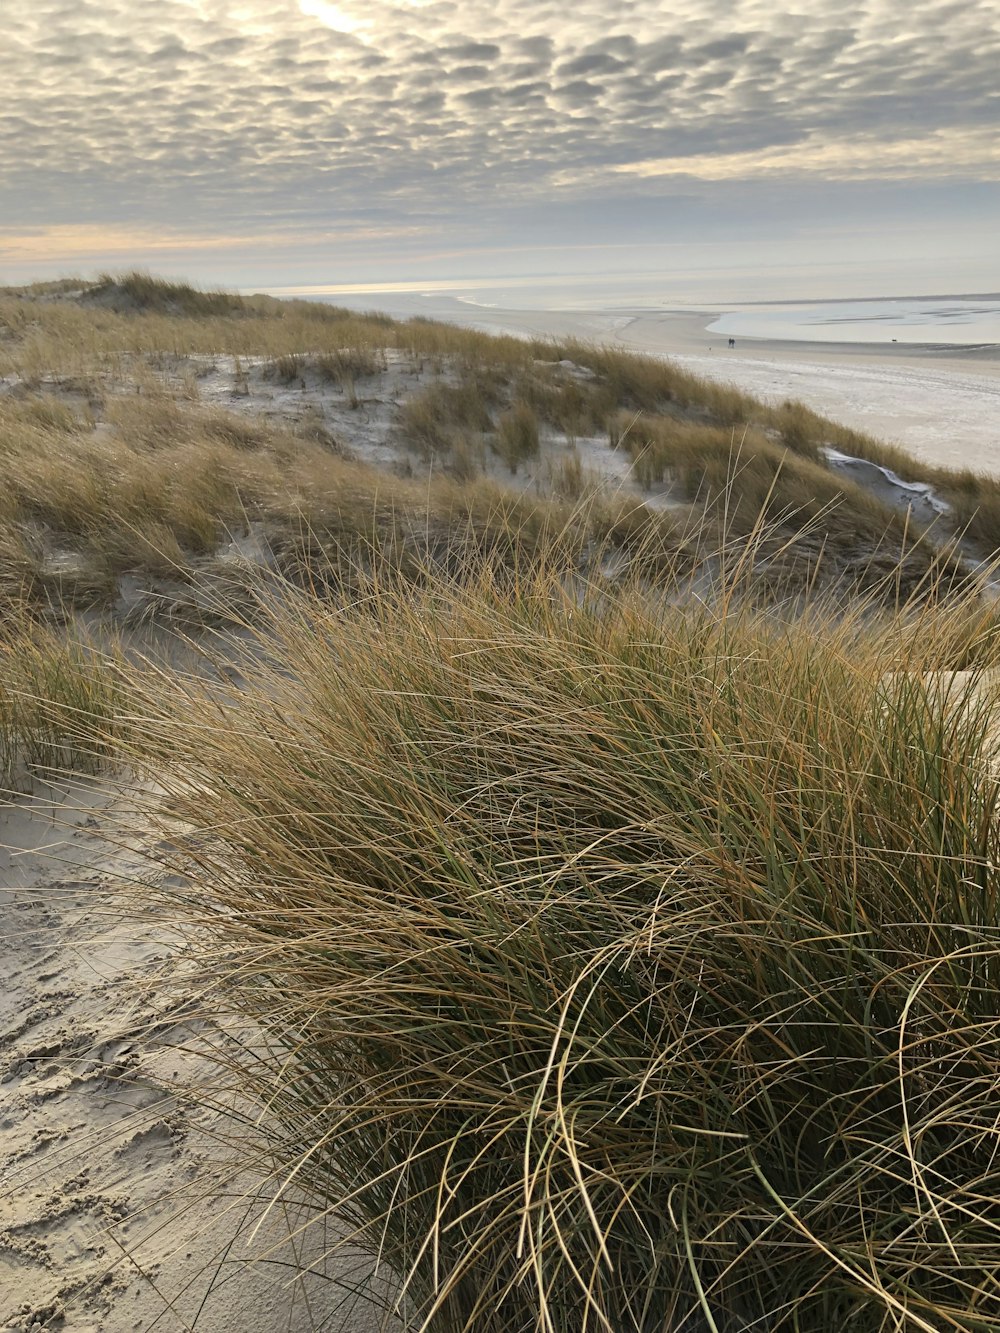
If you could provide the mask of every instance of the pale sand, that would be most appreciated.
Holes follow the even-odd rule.
[[[123,919],[114,890],[155,873],[142,849],[154,834],[136,820],[126,795],[81,783],[0,804],[0,1234],[0,1330],[7,1333],[59,1327],[78,1333],[121,1333],[153,1327],[171,1333],[196,1327],[200,1333],[302,1333],[320,1327],[331,1333],[375,1333],[379,1318],[329,1278],[362,1279],[367,1260],[323,1257],[323,1227],[289,1241],[289,1233],[307,1217],[288,1208],[265,1212],[243,1196],[255,1183],[245,1175],[234,1177],[225,1140],[238,1123],[177,1094],[184,1086],[210,1086],[218,1077],[196,1043],[221,1039],[212,1022],[194,1021],[168,986],[157,984],[184,966],[181,944],[155,920]],[[313,1273],[294,1276],[300,1260],[318,1265]]]
[[[420,315],[490,332],[525,337],[570,337],[607,342],[629,350],[668,357],[696,374],[731,385],[771,403],[794,397],[835,421],[900,445],[925,462],[1000,475],[1000,345],[975,348],[876,343],[795,342],[742,338],[729,350],[726,335],[707,332],[720,311],[533,311],[479,307],[439,294],[418,297],[382,294],[368,302],[361,295],[351,299],[353,307],[376,306],[400,317]]]

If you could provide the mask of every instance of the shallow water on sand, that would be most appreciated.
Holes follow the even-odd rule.
[[[626,313],[633,316],[705,311],[708,333],[759,339],[812,342],[968,346],[1000,343],[1000,293],[801,301],[731,301],[717,296],[699,300],[681,284],[648,274],[644,280],[600,277],[545,281],[536,278],[496,280],[449,280],[407,283],[399,287],[317,286],[274,294],[301,294],[354,308],[379,309],[401,316],[425,313],[436,318],[440,309],[472,321],[479,312],[488,320],[493,314],[570,312],[613,321]]]
[[[845,301],[746,307],[728,312],[707,326],[710,333],[731,336],[812,342],[889,343],[975,346],[1000,342],[1000,298],[936,298],[914,299]]]

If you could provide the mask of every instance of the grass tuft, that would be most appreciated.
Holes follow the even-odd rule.
[[[242,1073],[271,1116],[277,1169],[310,1193],[321,1217],[335,1214],[395,1272],[407,1329],[504,1333],[525,1330],[897,1330],[988,1329],[1000,1320],[995,1106],[1000,1092],[1000,960],[996,644],[971,609],[930,607],[905,619],[838,607],[784,623],[736,598],[714,605],[656,605],[643,590],[574,592],[543,576],[500,581],[359,584],[353,607],[335,610],[289,594],[272,607],[246,662],[247,693],[146,691],[145,760],[200,829],[198,885],[174,906],[198,920],[215,984],[270,1037]],[[955,675],[951,664],[975,643],[975,669]]]
[[[37,623],[25,606],[7,606],[0,641],[0,788],[7,792],[25,787],[36,777],[99,771],[113,756],[123,729],[120,714],[121,687],[110,659],[61,630]]]
[[[530,405],[519,400],[510,409],[499,417],[493,447],[495,451],[507,465],[512,474],[516,473],[520,465],[538,456],[540,445],[538,419]]]

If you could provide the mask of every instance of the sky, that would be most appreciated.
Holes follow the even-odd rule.
[[[784,8],[767,0],[259,0],[0,0],[4,95],[0,121],[0,283],[137,267],[202,283],[254,290],[454,284],[509,290],[547,280],[653,286],[667,302],[1000,291],[1000,0],[800,0]]]

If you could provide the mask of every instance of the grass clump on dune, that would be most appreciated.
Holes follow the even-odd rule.
[[[196,885],[168,903],[202,930],[211,982],[267,1034],[241,1071],[272,1130],[276,1171],[341,1220],[394,1272],[408,1331],[683,1333],[985,1330],[1000,1324],[997,1102],[1000,1091],[1000,957],[996,649],[986,613],[966,606],[881,618],[870,607],[781,621],[731,597],[706,605],[656,606],[640,589],[583,593],[537,578],[371,585],[338,610],[289,593],[272,609],[248,656],[245,694],[144,681],[143,758],[199,830]],[[958,658],[978,661],[969,675],[949,672]]]
[[[523,497],[487,482],[437,477],[430,483],[407,481],[344,458],[330,439],[153,392],[110,396],[100,424],[40,395],[0,401],[0,457],[9,470],[9,486],[0,501],[0,592],[44,606],[113,606],[123,574],[171,582],[171,592],[213,573],[231,540],[255,531],[265,562],[307,583],[350,571],[374,552],[400,570],[429,561],[450,568],[472,551],[513,564],[556,549],[568,571],[586,562],[588,549],[606,542],[627,552],[641,547],[649,573],[674,571],[677,555],[690,548],[680,568],[690,568],[697,555],[686,531],[698,525],[687,511],[657,516],[629,497],[611,497],[581,509],[541,497]]]
[[[519,464],[538,456],[540,446],[538,422],[534,411],[529,404],[518,401],[498,419],[496,437],[493,447],[509,468],[511,474],[516,474]]]
[[[120,686],[108,659],[62,632],[37,623],[26,607],[6,605],[0,640],[0,792],[9,792],[29,784],[33,777],[97,771],[113,756],[120,733]]]
[[[219,290],[206,291],[184,282],[171,282],[139,269],[122,275],[102,274],[95,283],[85,285],[84,299],[97,305],[106,304],[123,312],[153,312],[191,317],[242,315],[248,307],[242,297]]]

